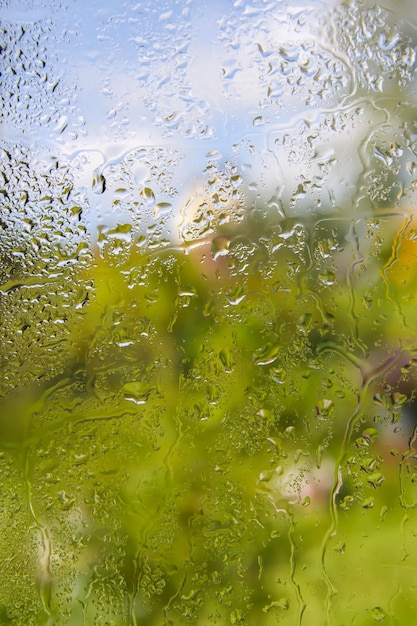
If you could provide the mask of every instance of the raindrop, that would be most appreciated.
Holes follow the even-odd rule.
[[[106,188],[106,181],[103,175],[100,171],[96,170],[94,173],[92,181],[92,189],[95,194],[103,194]]]
[[[218,236],[213,239],[211,247],[211,253],[213,260],[217,260],[220,256],[221,257],[225,256],[229,254],[229,248],[231,242],[229,238],[222,236]]]

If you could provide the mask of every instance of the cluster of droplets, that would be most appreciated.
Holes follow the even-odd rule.
[[[348,5],[342,4],[337,7],[332,17],[332,21],[338,34],[338,43],[349,59],[358,86],[372,92],[386,93],[391,91],[390,85],[404,87],[414,80],[414,67],[416,59],[416,50],[411,38],[404,28],[399,32],[398,25],[398,16],[377,5],[370,8],[355,2]]]
[[[59,163],[57,159],[50,156],[47,161],[38,160],[32,151],[7,143],[2,149],[0,172],[2,197],[0,246],[1,252],[1,292],[7,303],[4,310],[3,338],[4,358],[9,364],[6,386],[15,387],[19,380],[28,382],[46,374],[50,375],[62,366],[68,355],[70,335],[68,323],[79,315],[88,298],[89,284],[83,278],[75,276],[74,268],[79,269],[91,256],[85,222],[86,202],[82,194],[73,188],[73,179],[68,167]],[[59,345],[61,355],[55,351]],[[67,281],[65,289],[61,287]]]

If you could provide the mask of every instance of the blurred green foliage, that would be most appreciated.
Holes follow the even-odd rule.
[[[1,404],[1,478],[3,487],[0,613],[3,624],[204,624],[410,624],[417,608],[415,585],[417,474],[414,434],[416,359],[416,242],[413,217],[387,214],[377,218],[270,221],[254,216],[239,226],[221,228],[214,237],[160,251],[143,248],[139,242],[105,237],[72,268],[72,283],[84,285],[85,294],[73,317],[67,317],[68,339],[56,349],[64,352],[67,367],[5,394]],[[32,346],[32,359],[43,359],[47,337]]]

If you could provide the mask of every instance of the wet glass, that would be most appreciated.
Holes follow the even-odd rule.
[[[0,562],[0,624],[136,625],[321,624],[412,624],[416,613],[417,523],[417,228],[416,15],[413,1],[223,0],[213,1],[3,0],[1,4],[0,230],[1,362],[0,441],[1,521]]]

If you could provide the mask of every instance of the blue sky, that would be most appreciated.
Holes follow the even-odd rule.
[[[233,170],[240,179],[240,193],[252,203],[268,203],[291,215],[334,210],[355,199],[357,181],[366,167],[372,166],[377,143],[384,152],[384,136],[379,129],[386,128],[387,146],[400,123],[389,117],[391,97],[410,97],[415,79],[415,51],[410,37],[413,27],[409,20],[410,6],[407,2],[383,3],[399,12],[394,14],[382,8],[375,13],[373,3],[322,2],[218,0],[206,4],[192,0],[124,2],[67,0],[58,11],[54,3],[35,4],[33,9],[22,11],[22,2],[10,2],[4,19],[20,23],[29,30],[43,23],[46,69],[59,81],[59,89],[42,105],[53,110],[53,122],[46,125],[14,124],[12,117],[3,123],[3,136],[57,153],[71,164],[77,184],[90,197],[92,229],[99,222],[111,224],[130,219],[131,212],[123,210],[123,202],[114,207],[114,191],[125,184],[152,189],[156,203],[170,203],[171,219],[163,218],[172,240],[178,238],[178,223],[193,219],[198,206],[211,194],[207,181],[214,171],[220,180]],[[92,178],[101,174],[109,180],[103,195],[91,189]],[[148,224],[159,215],[154,209],[144,221]],[[135,190],[124,199],[129,203]],[[138,211],[148,209],[139,202]]]

